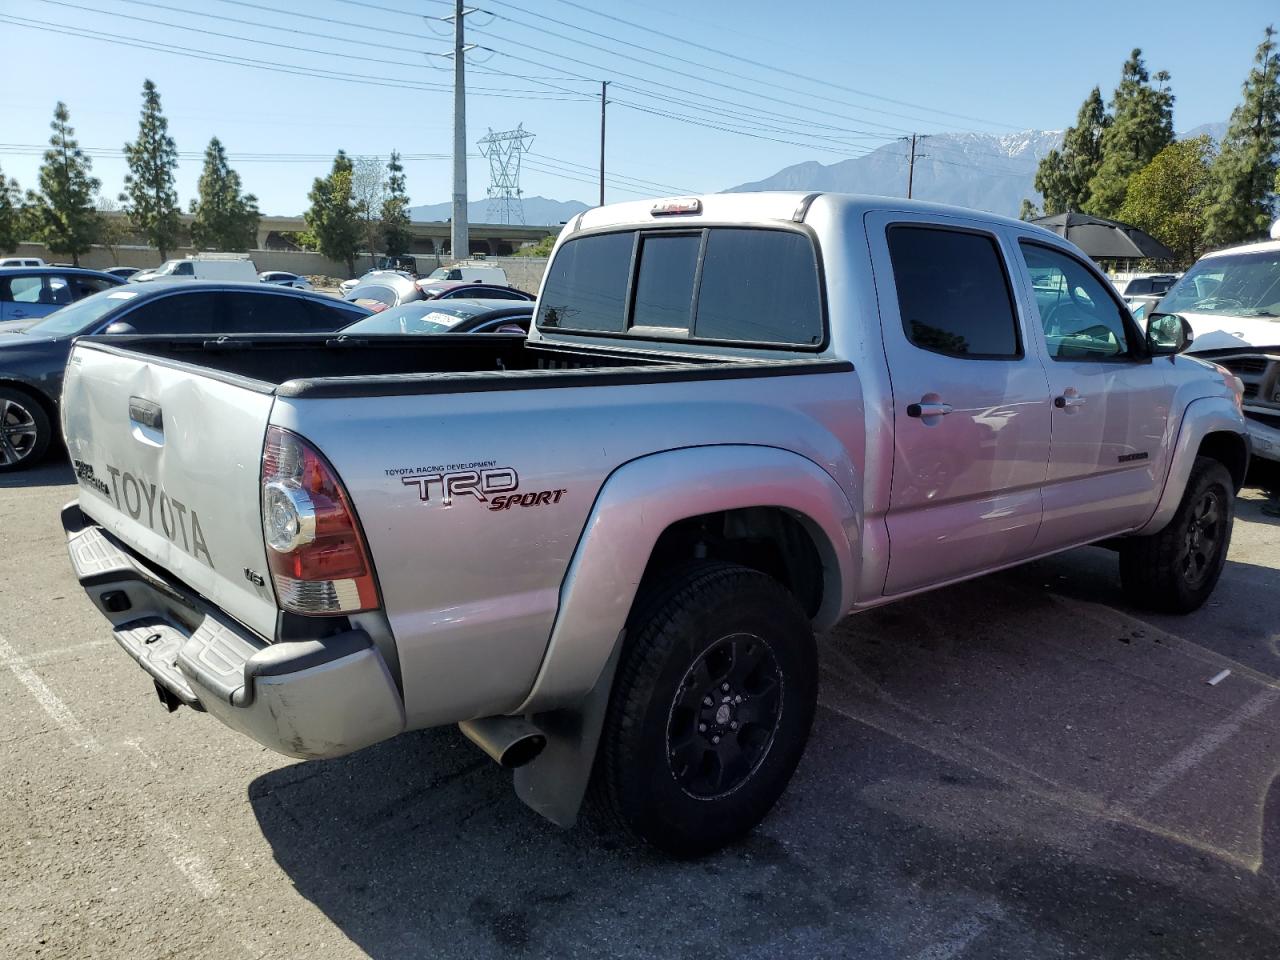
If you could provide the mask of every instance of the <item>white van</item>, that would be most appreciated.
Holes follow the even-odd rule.
[[[130,280],[138,282],[179,279],[258,282],[258,271],[252,260],[243,256],[231,256],[202,255],[185,258],[169,260],[154,270],[134,275]]]
[[[507,278],[504,270],[500,267],[482,266],[460,263],[449,267],[441,267],[435,270],[424,279],[430,281],[461,281],[497,284],[504,286],[508,284]]]
[[[40,258],[24,257],[10,257],[8,258],[0,258],[0,268],[19,267],[42,267],[47,265],[45,261]]]

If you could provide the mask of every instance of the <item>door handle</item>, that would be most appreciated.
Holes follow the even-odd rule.
[[[926,418],[944,416],[954,412],[951,404],[939,401],[922,401],[908,405],[906,413],[909,417],[922,419]]]
[[[163,424],[162,409],[158,403],[134,396],[129,398],[128,407],[129,417],[131,421],[159,432],[163,432]]]
[[[14,309],[11,315],[15,318],[26,318],[26,312],[19,309]]]
[[[1054,400],[1054,406],[1059,409],[1070,409],[1080,407],[1086,404],[1086,398],[1075,394],[1058,396]]]

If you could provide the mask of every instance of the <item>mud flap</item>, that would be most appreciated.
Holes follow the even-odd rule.
[[[528,806],[558,826],[568,829],[576,823],[590,779],[597,748],[625,635],[625,630],[617,638],[611,654],[595,684],[576,708],[557,710],[531,716],[530,721],[546,735],[547,745],[534,761],[514,770],[514,784],[517,795]]]

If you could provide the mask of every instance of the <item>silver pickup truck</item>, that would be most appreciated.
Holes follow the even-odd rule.
[[[546,271],[530,336],[82,338],[68,361],[62,415],[80,492],[63,517],[76,574],[123,647],[154,680],[162,703],[201,709],[279,752],[299,758],[335,757],[406,731],[453,723],[513,774],[520,798],[559,825],[573,824],[582,805],[647,842],[680,855],[712,850],[751,829],[778,799],[803,753],[817,701],[815,637],[847,614],[1087,543],[1113,544],[1129,596],[1164,611],[1195,610],[1216,586],[1249,456],[1239,380],[1214,364],[1182,356],[1188,331],[1172,317],[1142,331],[1106,279],[1071,244],[1026,223],[916,202],[773,192],[608,205],[576,216],[564,229]]]

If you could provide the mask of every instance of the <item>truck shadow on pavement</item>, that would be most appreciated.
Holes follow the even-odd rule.
[[[822,639],[822,701],[809,750],[789,791],[765,823],[743,842],[701,862],[672,862],[580,828],[562,833],[516,800],[509,778],[451,729],[409,734],[342,760],[285,766],[252,782],[248,797],[273,854],[298,891],[372,957],[935,957],[1275,957],[1280,928],[1273,905],[1280,890],[1280,792],[1272,786],[1280,759],[1280,692],[1273,649],[1244,650],[1280,621],[1280,570],[1233,562],[1223,584],[1253,597],[1251,637],[1230,646],[1233,610],[1221,605],[1169,628],[1097,601],[1117,601],[1113,557],[1100,550],[1075,553],[851,618]],[[1108,561],[1113,592],[1098,597]],[[1216,686],[1204,682],[1222,668],[1233,672]]]

